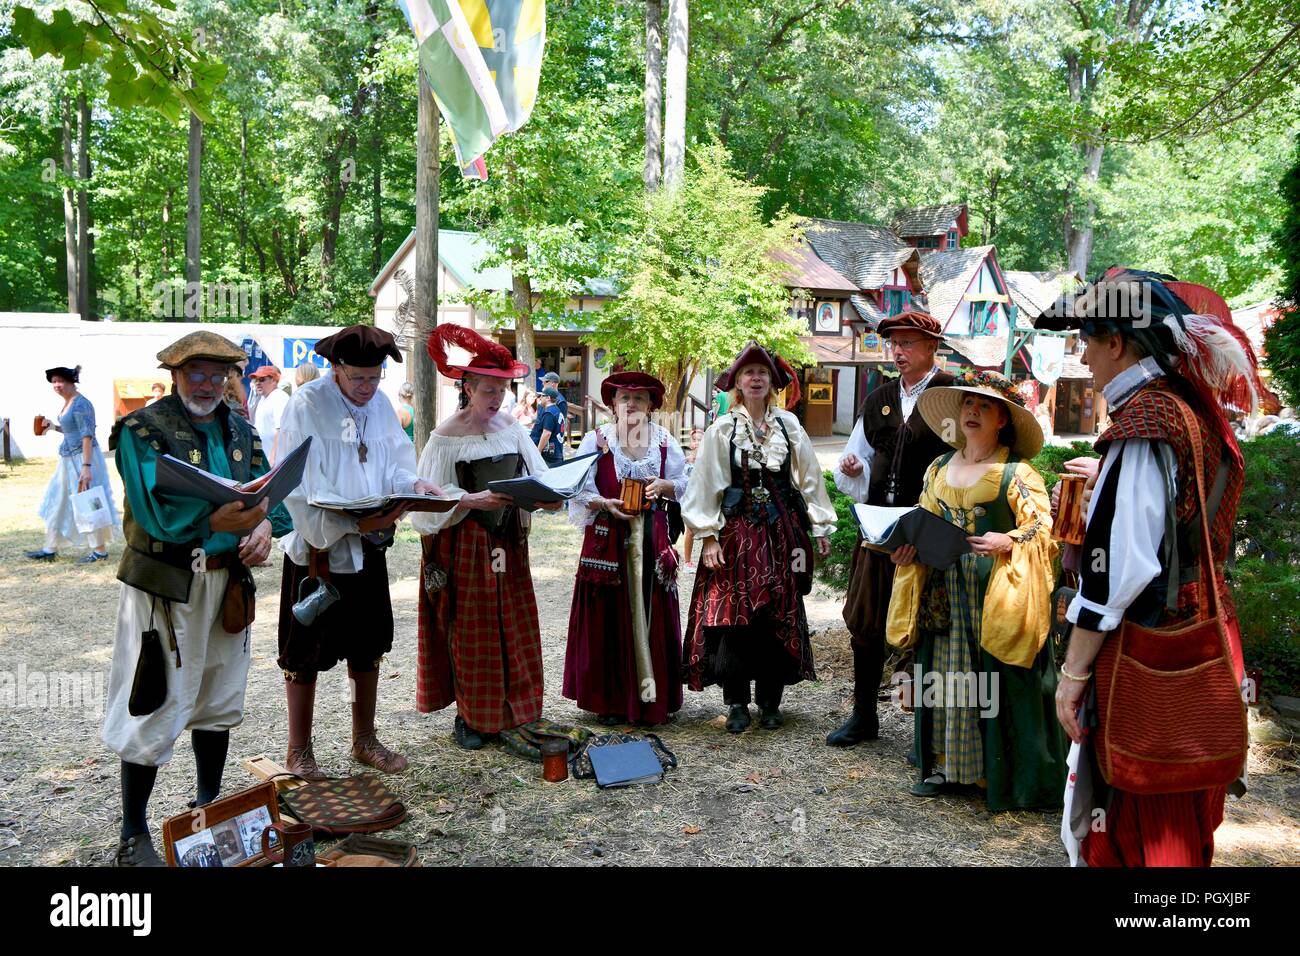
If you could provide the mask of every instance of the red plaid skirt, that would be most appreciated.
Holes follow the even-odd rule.
[[[423,539],[424,564],[431,560],[446,572],[448,581],[432,602],[424,588],[424,571],[422,562],[419,613],[417,708],[421,713],[440,710],[455,702],[460,715],[470,727],[481,732],[495,732],[535,721],[542,712],[543,678],[540,633],[526,538],[493,537],[476,521],[467,517],[450,529]]]

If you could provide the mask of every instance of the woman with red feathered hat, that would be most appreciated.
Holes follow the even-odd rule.
[[[717,381],[718,388],[732,390],[732,405],[706,430],[682,505],[684,523],[703,544],[689,613],[684,650],[684,679],[693,691],[721,683],[729,713],[725,730],[741,734],[750,724],[751,681],[764,729],[777,729],[784,722],[779,708],[785,686],[815,677],[803,597],[811,588],[814,541],[818,557],[827,557],[836,519],[812,442],[796,417],[778,406],[778,395],[794,378],[787,363],[755,342],[749,342]]]
[[[1080,328],[1087,343],[1084,358],[1109,405],[1111,424],[1095,444],[1103,456],[1090,477],[1080,588],[1065,614],[1073,627],[1057,693],[1057,717],[1074,743],[1063,833],[1070,851],[1091,866],[1209,866],[1227,792],[1243,793],[1247,740],[1240,630],[1222,570],[1232,551],[1233,532],[1244,479],[1243,456],[1222,408],[1228,396],[1257,389],[1253,357],[1223,318],[1195,312],[1172,277],[1129,269],[1111,269],[1077,297],[1064,300],[1035,323],[1042,328]]]
[[[664,394],[663,382],[646,373],[627,371],[609,375],[601,385],[601,398],[613,411],[615,420],[585,434],[577,456],[601,453],[584,487],[570,503],[569,519],[585,532],[571,607],[563,693],[584,710],[600,715],[600,722],[609,725],[623,721],[659,725],[682,706],[680,613],[676,583],[678,560],[670,535],[669,510],[686,489],[685,462],[680,446],[667,429],[650,420],[650,413],[661,406]],[[626,512],[622,489],[630,481],[642,485],[644,509]]]
[[[457,704],[453,739],[464,749],[480,749],[494,734],[532,722],[542,714],[543,678],[540,633],[527,544],[529,518],[508,496],[487,490],[488,481],[542,473],[547,467],[528,434],[512,416],[499,410],[509,383],[530,373],[506,348],[461,325],[439,325],[428,339],[428,350],[441,374],[459,383],[461,407],[431,433],[419,461],[418,474],[461,502],[449,512],[416,514],[411,522],[422,535],[423,555],[419,612],[419,664],[417,676],[417,710],[427,713]],[[449,343],[472,354],[467,364],[453,363],[446,354]]]

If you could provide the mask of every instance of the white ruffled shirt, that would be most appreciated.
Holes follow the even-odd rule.
[[[417,479],[414,449],[386,395],[380,390],[365,406],[356,406],[344,397],[331,372],[298,388],[289,400],[280,423],[279,458],[287,456],[309,436],[313,439],[302,482],[284,501],[294,522],[294,531],[280,541],[284,553],[297,564],[306,566],[310,547],[329,551],[329,570],[338,573],[358,573],[363,567],[362,542],[355,518],[309,506],[309,500],[327,498],[350,500],[376,495],[412,493]],[[359,444],[363,439],[366,446],[366,462],[359,461]]]
[[[731,485],[731,465],[727,451],[734,432],[736,437],[735,465],[742,465],[742,451],[749,451],[749,468],[778,471],[789,456],[791,482],[801,493],[808,508],[813,537],[829,536],[835,529],[836,517],[811,440],[794,415],[770,405],[764,417],[766,432],[760,439],[746,408],[740,404],[715,421],[704,434],[682,503],[683,522],[700,538],[715,537],[726,524],[721,508],[724,491]],[[790,436],[788,444],[777,418]]]
[[[669,431],[656,423],[650,422],[651,438],[645,457],[633,460],[623,450],[618,441],[616,425],[608,423],[585,434],[576,453],[577,458],[598,451],[597,433],[601,434],[614,459],[616,476],[621,480],[626,478],[650,480],[660,477],[661,449],[666,444],[667,450],[663,477],[673,482],[676,500],[684,498],[687,486],[687,471],[684,455],[679,444]],[[601,496],[596,485],[596,468],[592,468],[584,486],[572,500],[568,510],[570,522],[582,530],[593,521],[596,513],[588,507],[592,500]]]
[[[498,412],[498,424],[505,424],[499,430],[485,434],[466,436],[444,436],[432,431],[422,451],[417,468],[419,477],[438,485],[446,496],[460,498],[469,492],[457,484],[456,464],[518,452],[523,458],[525,475],[535,475],[547,470],[547,466],[530,437],[529,432],[511,416]],[[458,507],[446,512],[412,512],[409,517],[415,530],[424,535],[433,535],[460,522],[469,514],[467,510]],[[529,512],[521,511],[520,516],[526,527],[530,520]]]

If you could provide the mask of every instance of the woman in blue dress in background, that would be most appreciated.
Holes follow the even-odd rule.
[[[95,435],[96,424],[95,411],[89,400],[78,391],[80,365],[74,368],[58,367],[46,370],[46,377],[65,404],[56,423],[43,418],[45,428],[54,428],[64,435],[57,466],[38,512],[47,526],[43,549],[26,552],[27,557],[34,560],[53,561],[60,547],[75,547],[84,542],[91,550],[79,559],[80,564],[108,559],[108,546],[120,525],[106,464]],[[111,522],[89,533],[78,532],[72,497],[93,487],[102,488]]]

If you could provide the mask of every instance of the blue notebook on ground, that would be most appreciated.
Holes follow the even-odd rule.
[[[608,788],[662,782],[664,770],[650,743],[643,740],[634,742],[611,744],[588,748],[587,755],[591,763],[599,787]]]

